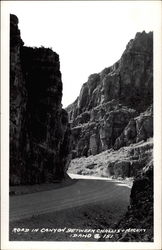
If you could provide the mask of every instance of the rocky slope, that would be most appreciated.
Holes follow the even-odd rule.
[[[144,166],[146,166],[152,158],[153,148],[153,142],[152,137],[145,142],[143,141],[123,147],[117,150],[110,149],[103,152],[99,154],[93,156],[77,158],[72,160],[69,166],[68,171],[70,173],[96,176],[112,178],[126,179],[132,177],[137,176]]]
[[[103,71],[97,74],[93,74],[89,77],[87,82],[83,84],[79,96],[74,103],[68,106],[67,109],[72,129],[72,139],[73,147],[72,158],[76,157],[94,155],[113,147],[117,149],[123,146],[143,140],[147,140],[148,138],[153,136],[152,105],[153,99],[153,36],[152,32],[148,33],[143,32],[136,34],[135,38],[130,41],[127,46],[119,61],[112,66],[104,69]]]
[[[114,241],[153,241],[153,144],[153,49],[153,32],[147,33],[143,32],[136,34],[135,38],[130,41],[127,46],[119,61],[115,63],[112,67],[107,68],[98,74],[94,74],[89,77],[87,82],[83,84],[80,94],[74,103],[67,107],[72,130],[72,159],[68,171],[72,173],[107,177],[112,178],[118,178],[128,184],[132,185],[130,200],[130,205],[127,212],[121,221],[113,227],[124,230],[114,238]],[[139,233],[141,228],[143,233]],[[101,237],[101,241],[106,239]],[[105,222],[105,227],[107,226],[107,222]]]
[[[18,20],[15,15],[11,15],[10,18],[10,185],[21,184],[32,184],[46,182],[51,182],[55,180],[60,180],[64,178],[66,174],[66,167],[68,162],[69,142],[68,143],[70,132],[68,121],[68,116],[66,111],[62,109],[61,101],[62,97],[62,85],[60,69],[59,56],[50,49],[42,48],[31,48],[23,46],[23,42],[20,36],[20,32],[18,28]]]

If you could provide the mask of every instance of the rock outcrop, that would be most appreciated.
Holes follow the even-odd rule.
[[[146,111],[142,113],[138,116],[134,118],[130,119],[129,123],[128,124],[125,128],[123,132],[121,134],[116,140],[114,145],[114,149],[117,149],[121,147],[129,145],[133,143],[139,142],[143,140],[145,141],[149,138],[153,137],[153,109],[151,105]]]
[[[116,228],[128,229],[131,228],[131,229],[136,228],[138,229],[140,233],[127,230],[123,233],[118,234],[114,239],[114,241],[128,242],[153,242],[154,240],[153,229],[153,216],[154,212],[153,199],[154,201],[153,192],[153,163],[151,159],[146,166],[139,172],[135,179],[131,190],[130,201],[130,205],[126,214],[125,215],[119,222],[116,226]]]
[[[10,18],[10,185],[21,184],[32,184],[46,182],[51,182],[55,180],[62,180],[66,175],[66,170],[68,162],[70,128],[68,124],[68,116],[66,111],[62,109],[61,101],[62,97],[62,85],[60,69],[59,56],[49,48],[32,48],[23,46],[23,42],[20,36],[20,32],[18,28],[18,20],[15,15],[11,15]]]
[[[70,173],[96,176],[112,178],[121,179],[123,180],[129,178],[133,178],[138,175],[141,170],[150,162],[152,158],[153,148],[153,141],[151,137],[149,140],[136,143],[121,148],[117,150],[110,149],[100,153],[96,155],[91,155],[87,157],[76,158],[72,160],[69,166],[68,171]]]
[[[76,157],[94,155],[113,147],[117,149],[123,146],[143,140],[146,140],[153,135],[153,129],[152,112],[151,112],[153,100],[153,32],[147,33],[143,32],[136,34],[136,37],[129,42],[120,60],[110,67],[105,69],[98,74],[93,74],[89,77],[87,82],[83,84],[79,96],[73,104],[69,105],[66,109],[68,112],[72,130],[72,136],[73,148],[72,157]]]

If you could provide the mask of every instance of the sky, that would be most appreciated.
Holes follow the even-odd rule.
[[[144,30],[147,32],[157,30],[159,21],[160,1],[3,1],[4,7],[10,13],[17,15],[19,22],[19,28],[21,32],[21,36],[26,46],[30,46],[37,47],[42,46],[52,48],[60,57],[60,69],[62,74],[63,90],[63,96],[62,103],[64,107],[74,102],[79,94],[82,84],[86,82],[90,74],[97,73],[110,66],[119,60],[130,39],[134,38],[136,33]]]

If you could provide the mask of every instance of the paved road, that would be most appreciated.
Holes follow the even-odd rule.
[[[118,205],[121,210],[121,204],[124,204],[125,208],[129,203],[130,188],[124,184],[118,181],[112,180],[105,178],[99,178],[75,175],[69,175],[73,178],[79,178],[78,181],[71,185],[63,188],[29,194],[24,195],[12,196],[10,198],[10,221],[15,221],[21,219],[28,218],[34,215],[44,214],[69,208],[73,208],[87,204],[94,204],[99,203],[104,201],[109,203],[109,205],[118,209]]]

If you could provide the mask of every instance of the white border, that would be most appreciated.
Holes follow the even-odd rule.
[[[161,128],[162,123],[161,119],[162,113],[162,102],[161,97],[162,89],[161,85],[162,81],[162,59],[161,57],[162,53],[161,44],[162,46],[161,21],[161,1],[152,1],[159,5],[159,13],[157,13],[158,19],[157,26],[154,32],[154,160],[155,164],[154,179],[154,183],[155,187],[154,192],[154,200],[155,198],[154,207],[155,210],[154,215],[154,243],[143,243],[137,242],[133,243],[115,242],[112,243],[108,242],[96,242],[98,243],[90,242],[34,242],[11,242],[8,240],[9,224],[9,195],[8,197],[9,189],[8,183],[9,169],[9,48],[9,32],[5,32],[9,30],[9,15],[7,7],[8,5],[7,1],[2,1],[1,4],[1,54],[1,165],[2,169],[1,174],[1,235],[1,249],[7,250],[8,249],[58,249],[65,249],[69,250],[76,249],[116,249],[161,249],[161,223],[162,219],[161,214],[161,177],[162,143]],[[147,0],[143,2],[147,4]],[[30,12],[29,17],[30,19]]]

